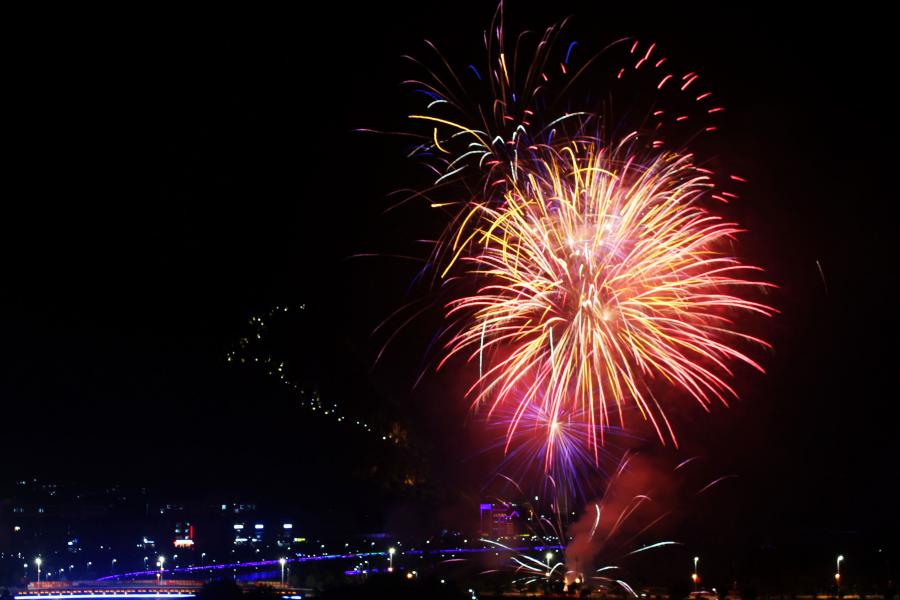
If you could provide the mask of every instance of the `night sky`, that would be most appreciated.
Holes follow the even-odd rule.
[[[292,358],[294,371],[351,414],[399,416],[422,446],[433,504],[464,482],[476,491],[486,471],[461,393],[473,379],[472,369],[428,370],[415,391],[424,351],[441,322],[439,313],[425,315],[400,332],[374,364],[398,322],[373,330],[397,309],[428,291],[413,285],[417,264],[385,255],[423,256],[444,222],[422,203],[387,212],[392,190],[427,186],[427,174],[401,157],[408,141],[353,130],[410,131],[407,115],[418,106],[399,82],[420,74],[401,54],[434,61],[423,39],[430,39],[458,69],[485,59],[482,38],[495,6],[471,3],[366,6],[323,3],[309,14],[262,19],[212,18],[184,23],[179,15],[118,15],[118,25],[91,14],[27,21],[9,35],[4,54],[4,160],[0,169],[4,214],[0,239],[0,313],[2,317],[0,478],[115,481],[250,491],[279,475],[289,479],[291,493],[354,504],[373,502],[372,483],[359,483],[360,453],[371,449],[361,431],[314,412],[260,370],[227,362],[227,356],[252,329],[247,320],[279,306],[302,310],[281,332],[277,350]],[[750,180],[732,213],[746,229],[738,252],[780,287],[768,300],[780,312],[761,332],[776,352],[757,355],[769,374],[740,379],[741,402],[708,413],[687,404],[674,416],[683,445],[677,450],[649,439],[645,451],[671,461],[703,455],[709,478],[737,474],[704,509],[713,525],[694,515],[695,530],[763,545],[803,538],[802,531],[838,532],[824,544],[873,546],[896,537],[897,435],[892,351],[887,239],[890,155],[884,153],[893,99],[878,14],[706,9],[562,1],[543,4],[508,3],[507,30],[541,29],[574,13],[564,37],[594,51],[622,36],[645,40],[694,65],[728,109],[722,137],[706,149]]]

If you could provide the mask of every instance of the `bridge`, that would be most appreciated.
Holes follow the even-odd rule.
[[[74,600],[98,598],[112,599],[117,597],[171,599],[194,597],[204,584],[203,580],[139,580],[126,582],[100,581],[82,581],[30,583],[27,590],[14,590],[14,600],[33,600],[50,598],[64,600]],[[299,591],[279,582],[266,582],[267,586],[281,592],[284,598],[299,600],[302,596]],[[247,589],[253,589],[256,585],[251,584],[241,586]]]

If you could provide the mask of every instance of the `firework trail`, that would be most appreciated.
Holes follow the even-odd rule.
[[[531,541],[534,546],[530,551],[518,550],[498,540],[482,539],[484,543],[511,553],[509,559],[516,575],[522,577],[516,582],[524,586],[537,581],[549,583],[566,580],[566,535],[568,507],[557,492],[556,482],[548,475],[550,503],[544,503],[550,512],[550,517],[543,515],[537,505],[532,504],[517,481],[499,473],[498,478],[503,480],[517,492],[524,502],[514,503],[498,498],[500,504],[519,507],[529,515],[527,522]]]
[[[661,524],[673,511],[665,507],[672,502],[672,473],[663,473],[652,467],[646,460],[634,461],[636,455],[626,454],[618,463],[599,499],[589,503],[577,523],[569,523],[571,508],[552,484],[550,503],[545,505],[550,514],[546,516],[528,502],[517,504],[533,515],[529,532],[535,547],[530,551],[518,551],[503,542],[485,539],[491,546],[511,552],[509,562],[519,579],[518,583],[525,585],[535,582],[570,584],[594,584],[606,590],[619,586],[636,596],[630,584],[623,579],[623,567],[633,556],[649,551],[681,544],[670,540],[646,543],[646,534]],[[526,497],[518,483],[501,475],[521,496]],[[700,493],[729,476],[725,476],[704,487]]]
[[[408,81],[428,99],[427,113],[410,116],[431,128],[408,156],[426,161],[438,173],[434,188],[413,197],[452,193],[450,202],[428,201],[450,214],[450,223],[431,260],[436,276],[464,291],[446,304],[451,334],[442,363],[457,354],[479,364],[479,378],[469,391],[474,408],[486,407],[488,416],[504,413],[510,441],[538,415],[577,416],[587,424],[586,444],[598,465],[607,428],[625,426],[625,406],[634,405],[663,440],[676,437],[653,390],[676,388],[705,407],[737,395],[726,381],[735,361],[763,371],[741,348],[748,345],[769,346],[763,340],[740,331],[735,322],[748,313],[770,316],[774,310],[744,296],[752,288],[763,291],[771,285],[756,279],[757,268],[743,264],[729,252],[740,228],[709,210],[710,200],[726,202],[738,195],[722,190],[745,180],[736,176],[718,177],[677,140],[717,129],[706,124],[722,110],[699,85],[697,72],[681,73],[652,46],[622,39],[578,67],[568,63],[575,44],[568,45],[564,61],[551,59],[562,25],[548,28],[530,56],[519,39],[511,56],[505,51],[501,4],[485,40],[489,64],[482,74],[473,64],[465,73],[479,82],[466,86],[442,56],[442,73],[429,70],[429,81]],[[677,108],[673,111],[637,106],[628,117],[615,120],[605,100],[593,111],[576,97],[576,83],[614,51],[624,52],[625,66],[600,82],[611,90],[627,78],[649,81],[651,91]],[[561,81],[561,93],[551,96],[551,79]],[[486,87],[487,101],[472,99]],[[544,460],[545,471],[553,464],[548,453]],[[551,449],[552,428],[544,428]]]

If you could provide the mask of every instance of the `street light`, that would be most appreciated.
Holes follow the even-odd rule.
[[[159,565],[160,569],[158,576],[158,587],[161,587],[161,579],[164,569],[164,565],[165,557],[163,556],[159,556],[158,567]]]
[[[40,584],[40,580],[41,570],[40,568],[42,560],[39,558],[35,560],[37,567],[37,583]]]
[[[202,553],[201,556],[202,565],[205,565],[205,554],[207,553]]]
[[[695,595],[697,592],[697,585],[698,577],[697,573],[698,573],[697,567],[698,565],[699,557],[694,557],[694,566],[695,564],[693,579],[694,579]]]
[[[114,575],[115,567],[116,559],[112,559],[111,564],[111,570]]]
[[[143,561],[144,567],[145,571],[146,569],[148,557],[144,557]]]
[[[839,589],[840,583],[840,566],[841,562],[844,558],[841,554],[837,559],[837,572],[835,576],[836,580],[836,583]]]
[[[394,548],[390,548],[389,551],[390,561],[389,572],[392,572],[392,561],[395,550]]]
[[[286,560],[282,557],[279,561],[279,562],[281,566],[281,584],[283,588],[284,582],[284,572]]]

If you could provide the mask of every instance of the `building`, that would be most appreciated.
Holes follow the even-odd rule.
[[[480,507],[480,529],[481,537],[490,538],[497,538],[512,537],[524,533],[521,523],[522,519],[515,504],[504,504],[482,503]]]
[[[174,546],[177,548],[185,548],[192,547],[194,544],[193,538],[194,534],[194,528],[190,522],[176,522],[175,527],[175,533]]]

